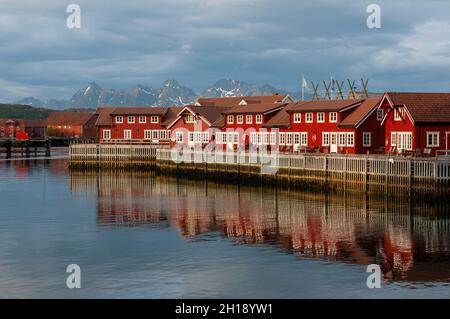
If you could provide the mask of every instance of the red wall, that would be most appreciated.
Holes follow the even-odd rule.
[[[377,121],[377,111],[375,110],[355,131],[355,143],[356,147],[355,152],[356,154],[377,153],[383,148],[385,147],[385,129],[381,125],[381,121]],[[367,147],[363,146],[363,136],[364,132],[371,132],[371,147]]]
[[[174,125],[170,127],[171,132],[171,139],[170,144],[173,146],[177,144],[176,140],[176,131],[183,131],[183,144],[188,144],[188,132],[202,132],[209,131],[209,142],[213,139],[212,129],[210,129],[209,125],[205,122],[202,119],[198,118],[196,123],[186,123],[183,115]]]

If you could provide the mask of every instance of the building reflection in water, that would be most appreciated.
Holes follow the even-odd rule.
[[[98,194],[98,212],[97,219],[99,227],[130,227],[142,225],[176,228],[181,236],[190,240],[200,239],[205,235],[230,237],[237,243],[271,245],[288,253],[292,253],[305,258],[322,258],[329,261],[342,261],[365,265],[376,263],[380,265],[387,280],[402,281],[450,281],[450,205],[440,204],[413,204],[407,201],[370,197],[360,194],[330,194],[299,192],[265,187],[252,187],[177,179],[169,177],[157,176],[151,173],[97,173],[71,172],[71,189],[73,194]]]

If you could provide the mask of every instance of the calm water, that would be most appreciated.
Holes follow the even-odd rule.
[[[0,162],[0,298],[36,297],[77,298],[81,297],[174,298],[228,297],[235,298],[328,298],[427,297],[450,298],[450,205],[412,204],[398,200],[385,201],[360,195],[330,195],[189,181],[140,173],[68,173],[66,159]],[[373,263],[380,264],[384,276],[382,289],[368,289],[366,285],[366,266]],[[82,270],[82,289],[66,289],[66,266],[73,263],[79,264]]]

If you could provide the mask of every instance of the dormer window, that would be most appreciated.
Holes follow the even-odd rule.
[[[384,116],[384,110],[381,108],[377,110],[377,121],[382,121]]]
[[[405,112],[404,107],[401,107],[397,108],[394,112],[394,119],[395,121],[399,121],[403,120],[405,116]]]
[[[191,114],[187,114],[186,116],[185,114],[185,122],[188,123],[195,123],[195,116]]]

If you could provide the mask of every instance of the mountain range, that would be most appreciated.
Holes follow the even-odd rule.
[[[130,90],[118,89],[109,89],[101,88],[96,82],[92,82],[77,91],[70,100],[58,99],[52,99],[46,102],[41,101],[33,97],[27,97],[13,103],[29,105],[36,107],[45,107],[55,109],[80,108],[95,108],[99,106],[167,106],[182,105],[191,103],[199,97],[221,97],[263,95],[269,95],[275,93],[288,94],[294,99],[300,98],[300,92],[288,92],[284,90],[277,89],[270,85],[255,85],[240,81],[229,79],[221,79],[198,94],[189,87],[181,85],[174,79],[168,79],[158,88],[154,88],[150,86],[137,85]]]

